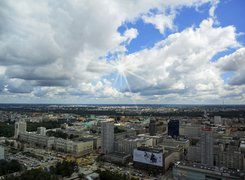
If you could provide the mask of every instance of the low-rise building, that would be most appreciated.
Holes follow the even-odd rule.
[[[172,146],[179,145],[183,147],[184,149],[188,149],[188,148],[190,145],[190,141],[188,139],[184,138],[176,138],[178,139],[170,138],[164,138],[162,144],[167,146],[171,145]]]
[[[132,137],[136,136],[136,131],[134,130],[127,130],[127,131],[119,133],[115,133],[114,137],[115,135],[115,140],[118,140],[130,137]]]
[[[118,164],[127,164],[129,161],[131,157],[130,155],[125,153],[113,152],[114,153],[107,154],[103,156],[103,159],[106,161]]]
[[[81,156],[89,154],[93,151],[93,141],[91,140],[79,140],[81,141],[77,141],[73,142],[73,151],[72,153],[76,155],[81,155]]]
[[[171,152],[165,153],[165,157],[164,162],[165,166],[164,164],[165,171],[167,171],[171,165],[180,160],[178,152],[173,152],[169,151]]]
[[[93,150],[93,140],[86,139],[82,139],[75,141],[71,141],[73,140],[59,138],[51,137],[39,134],[27,132],[25,133],[20,133],[19,136],[19,140],[26,142],[33,145],[42,147],[43,148],[50,148],[60,151],[73,154],[73,155],[82,156],[91,153]]]
[[[164,173],[165,171],[165,153],[164,153],[162,148],[158,148],[142,147],[138,147],[138,148],[134,150],[133,157],[133,163],[134,167],[146,170],[150,172],[160,173]]]
[[[53,137],[48,137],[48,136],[35,133],[31,132],[24,132],[22,133],[23,132],[19,133],[19,140],[26,142],[33,145],[42,147],[43,148],[49,148],[49,149],[53,147],[55,138]]]
[[[153,140],[152,138],[142,137],[129,137],[131,138],[122,139],[115,142],[115,151],[129,154],[133,155],[134,148],[135,149],[143,145],[148,146],[152,146],[153,144]]]
[[[148,134],[139,134],[138,137],[151,138],[152,140],[152,146],[156,146],[161,143],[163,142],[163,136],[160,134],[154,135],[156,136],[151,136]]]

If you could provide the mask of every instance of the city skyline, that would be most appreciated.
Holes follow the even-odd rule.
[[[94,1],[37,1],[27,0],[19,2],[5,0],[0,2],[0,103],[41,103],[98,104],[244,104],[245,100],[245,50],[244,46],[245,40],[245,26],[243,21],[245,2],[241,0],[236,1],[232,0],[221,1],[217,0],[211,0],[157,1],[153,0],[133,1],[116,1],[108,0],[100,2]]]

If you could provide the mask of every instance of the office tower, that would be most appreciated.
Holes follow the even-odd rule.
[[[168,123],[168,135],[172,137],[178,137],[179,135],[179,120],[170,120]]]
[[[202,127],[201,134],[201,163],[212,166],[213,164],[213,133],[211,128],[209,127],[204,127],[203,129]]]
[[[156,135],[156,131],[157,129],[155,120],[151,119],[149,125],[149,132],[150,136],[155,136]]]
[[[105,120],[107,121],[103,121],[101,125],[102,143],[102,152],[103,154],[107,154],[113,152],[114,150],[114,121],[110,120]]]
[[[4,151],[4,147],[2,146],[0,146],[0,160],[5,159]]]
[[[44,135],[45,137],[46,133],[46,128],[44,127],[38,127],[37,130],[37,134]]]
[[[26,122],[24,121],[17,121],[19,122],[15,122],[15,133],[14,137],[17,138],[18,138],[20,132],[26,132]]]

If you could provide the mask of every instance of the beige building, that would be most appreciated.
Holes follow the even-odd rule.
[[[74,142],[73,147],[73,153],[77,155],[83,155],[90,154],[93,150],[93,141],[89,140],[91,141],[84,141]]]
[[[67,139],[57,138],[53,137],[49,137],[44,135],[33,133],[28,132],[24,133],[20,133],[19,136],[19,140],[26,142],[33,145],[42,147],[43,148],[55,149],[55,150],[73,154],[74,155],[80,155],[80,156],[88,154],[92,152],[93,150],[93,140],[92,140],[72,141]]]
[[[23,132],[19,134],[19,140],[26,142],[32,145],[39,146],[41,146],[43,148],[52,148],[54,143],[54,139],[55,139],[54,137],[50,137],[43,135],[30,132]]]
[[[133,137],[131,138],[121,139],[115,142],[115,151],[129,154],[133,154],[134,149],[136,149],[136,148],[144,145],[145,146],[152,146],[153,144],[153,140],[152,138],[142,137]]]
[[[164,165],[165,171],[169,168],[171,164],[176,162],[180,160],[178,152],[168,152],[170,153],[165,153],[165,167]]]
[[[183,147],[184,149],[188,149],[190,145],[190,141],[187,139],[181,138],[177,139],[169,138],[164,138],[162,144],[168,146],[175,146],[179,145]]]

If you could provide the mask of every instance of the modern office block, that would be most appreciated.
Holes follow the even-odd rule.
[[[102,152],[103,154],[107,154],[110,153],[114,151],[114,121],[110,120],[105,120],[107,121],[103,121],[101,125],[101,129],[102,133],[101,131],[102,139]]]
[[[172,137],[178,137],[179,135],[179,120],[170,120],[168,123],[168,135]]]
[[[156,121],[154,120],[150,120],[149,127],[149,132],[150,136],[155,136],[156,134],[157,129],[156,125]]]
[[[203,128],[202,127],[201,134],[201,163],[212,166],[213,164],[213,132],[211,128],[207,127]]]

